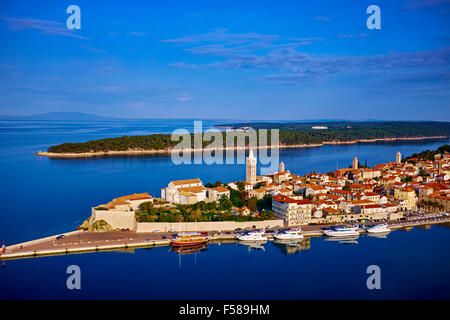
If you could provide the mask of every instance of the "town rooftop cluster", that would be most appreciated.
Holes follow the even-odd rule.
[[[406,212],[420,208],[430,211],[450,211],[450,154],[437,154],[432,162],[412,158],[402,161],[400,152],[396,153],[395,161],[375,165],[374,167],[361,166],[355,156],[352,166],[325,173],[313,172],[302,176],[294,174],[287,170],[284,163],[280,163],[278,172],[263,176],[257,176],[257,162],[252,150],[246,162],[246,179],[242,181],[235,181],[217,186],[206,187],[199,178],[173,181],[161,190],[161,199],[152,197],[148,194],[136,194],[115,199],[108,204],[93,208],[90,224],[101,218],[116,225],[133,229],[135,214],[141,203],[148,201],[172,205],[180,204],[191,205],[201,201],[210,202],[230,197],[231,190],[242,192],[246,200],[251,198],[262,199],[270,196],[275,217],[284,221],[285,226],[307,225],[313,223],[336,223],[348,221],[375,220],[381,219],[390,220],[400,220]],[[244,206],[231,208],[233,215],[246,215],[257,216],[261,213]],[[120,216],[129,217],[129,219],[116,219]]]

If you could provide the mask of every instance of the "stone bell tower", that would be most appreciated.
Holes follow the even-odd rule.
[[[283,161],[281,163],[280,161],[279,168],[279,172],[284,172],[285,170],[285,165]]]
[[[254,156],[253,151],[251,148],[250,151],[249,157],[246,158],[246,180],[248,183],[255,184],[256,182],[256,170],[257,158]]]
[[[356,156],[355,156],[353,160],[353,169],[358,169],[358,160]]]

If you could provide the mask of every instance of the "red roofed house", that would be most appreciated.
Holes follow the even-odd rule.
[[[385,213],[387,212],[386,208],[384,206],[377,204],[370,204],[372,205],[367,205],[355,206],[354,211],[356,213],[364,214],[369,215],[367,214]]]
[[[118,228],[120,229],[124,228],[127,229],[134,230],[136,226],[136,222],[135,211],[138,210],[140,204],[151,201],[153,202],[153,198],[147,193],[142,193],[140,194],[134,194],[113,199],[112,201],[106,204],[97,206],[92,208],[92,214],[89,220],[89,225],[91,225],[95,222],[101,220],[105,221],[114,229]]]
[[[351,197],[353,193],[350,191],[343,190],[337,189],[335,189],[331,191],[331,194],[344,197],[347,200],[351,200]]]
[[[274,183],[281,183],[290,179],[290,172],[288,171],[284,171],[282,172],[278,172],[273,175],[273,179]]]
[[[305,193],[306,198],[307,196],[312,195],[312,196],[320,194],[325,193],[327,192],[327,188],[323,186],[315,185],[311,184],[310,186],[306,188]]]
[[[208,199],[212,201],[218,201],[224,196],[228,198],[230,198],[230,190],[227,189],[227,188],[219,186],[220,187],[209,188],[207,189]]]

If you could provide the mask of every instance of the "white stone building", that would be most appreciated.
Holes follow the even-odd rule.
[[[272,209],[275,214],[277,218],[283,219],[286,226],[300,225],[304,225],[309,223],[311,219],[312,215],[313,203],[309,200],[296,200],[286,196],[280,195],[275,195],[272,200]]]
[[[153,201],[153,198],[147,193],[140,194],[134,194],[113,199],[111,202],[91,208],[91,216],[89,220],[89,225],[91,225],[95,222],[101,220],[105,221],[114,229],[118,228],[120,229],[124,228],[125,229],[135,230],[136,224],[135,211],[139,209],[139,205],[145,202]]]
[[[223,195],[224,196],[230,199],[230,190],[224,187],[217,187],[213,188],[208,188],[207,191],[208,195],[208,199],[211,201],[219,201]]]
[[[186,204],[190,204],[206,200],[206,190],[203,185],[201,180],[197,178],[197,179],[180,180],[176,181],[171,181],[166,188],[161,189],[161,198],[169,202],[175,203]]]

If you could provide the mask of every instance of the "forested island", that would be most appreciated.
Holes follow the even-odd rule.
[[[338,121],[340,122],[276,123],[243,123],[225,126],[236,129],[245,128],[237,131],[237,135],[247,135],[246,128],[250,127],[256,130],[261,129],[279,129],[280,147],[289,147],[318,146],[324,144],[332,144],[366,142],[381,140],[441,138],[450,136],[450,122],[418,122],[402,121],[358,122]],[[65,143],[49,147],[47,151],[39,154],[48,156],[61,154],[90,154],[114,152],[135,152],[146,151],[165,152],[170,150],[180,142],[182,138],[173,142],[170,134],[152,134],[137,136],[125,136],[113,138],[108,138],[79,143]],[[194,148],[194,134],[190,134],[191,148]],[[202,141],[203,148],[211,144],[211,141]],[[222,132],[224,147],[226,142],[225,136],[226,132]],[[270,131],[268,131],[268,145],[270,145]]]

